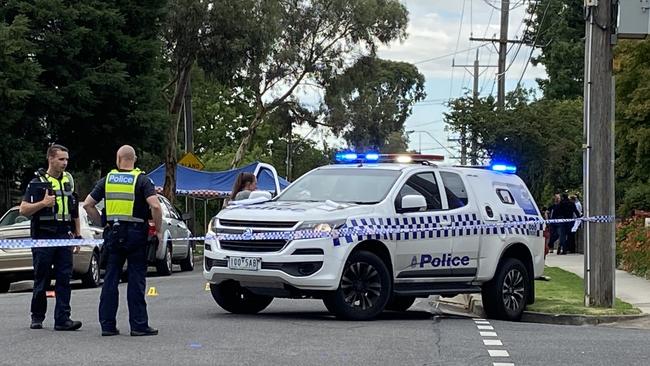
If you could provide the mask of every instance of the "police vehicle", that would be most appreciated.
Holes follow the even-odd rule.
[[[256,313],[267,307],[275,297],[292,298],[321,298],[330,312],[340,318],[356,320],[372,319],[384,310],[405,311],[420,297],[482,292],[484,310],[492,319],[519,320],[526,305],[534,302],[534,279],[542,275],[544,260],[543,226],[534,220],[542,220],[539,211],[527,187],[515,173],[517,168],[504,164],[494,164],[488,167],[445,166],[438,163],[443,157],[432,155],[394,155],[339,153],[336,161],[350,163],[323,166],[306,173],[274,199],[259,203],[241,204],[224,209],[211,221],[204,251],[204,277],[209,281],[212,295],[219,306],[232,313]],[[277,234],[284,232],[300,232],[305,231],[324,235],[312,238],[291,239]],[[227,234],[242,234],[235,240],[228,240]]]

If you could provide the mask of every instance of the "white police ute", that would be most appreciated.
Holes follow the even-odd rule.
[[[534,279],[542,275],[544,263],[544,243],[540,213],[527,187],[515,173],[516,168],[505,164],[494,164],[489,167],[446,166],[435,163],[443,157],[431,155],[392,155],[339,153],[336,160],[349,163],[323,166],[306,173],[273,199],[262,203],[255,199],[223,209],[210,223],[204,254],[204,276],[210,283],[211,293],[218,305],[232,313],[256,313],[266,308],[275,297],[292,298],[321,298],[330,312],[340,318],[356,320],[371,319],[384,310],[405,311],[420,297],[482,292],[484,310],[492,319],[519,320],[526,305],[534,302]]]

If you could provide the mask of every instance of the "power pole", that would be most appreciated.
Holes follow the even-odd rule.
[[[507,44],[511,43],[525,43],[521,40],[510,40],[507,38],[508,34],[508,29],[510,0],[501,0],[501,10],[500,36],[498,39],[492,38],[480,38],[470,37],[470,41],[477,41],[499,43],[498,52],[499,56],[498,61],[498,65],[497,80],[498,84],[497,95],[497,106],[499,109],[503,109],[505,104],[505,89]]]
[[[498,90],[497,106],[500,110],[504,108],[505,100],[505,66],[506,62],[508,29],[510,0],[502,0],[501,5],[501,15],[500,30],[499,47],[498,70],[497,78]]]
[[[487,68],[491,67],[495,67],[495,65],[479,65],[479,51],[477,48],[475,59],[472,65],[458,65],[452,60],[452,67],[462,67],[473,76],[473,96],[474,106],[478,105],[479,91],[479,77],[485,70],[479,73],[479,68],[483,67]],[[466,165],[467,161],[467,131],[466,126],[461,126],[459,141],[461,145],[461,165]],[[478,146],[477,136],[472,132],[469,137],[470,143],[470,165],[477,165],[478,161],[477,144]],[[467,68],[472,67],[472,72]]]
[[[612,64],[612,0],[585,0],[587,14],[585,46],[584,107],[584,135],[586,140],[584,146],[584,194],[585,198],[584,215],[588,217],[599,215],[614,216],[614,141],[613,137],[614,111]],[[585,269],[585,306],[613,307],[614,299],[615,243],[615,223],[596,223],[586,222]]]

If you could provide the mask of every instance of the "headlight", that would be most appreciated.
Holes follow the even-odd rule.
[[[206,234],[210,234],[214,235],[215,233],[215,231],[217,219],[218,218],[214,217],[209,221]]]
[[[339,219],[341,220],[321,221],[308,221],[304,222],[299,226],[297,230],[312,230],[318,232],[323,232],[328,233],[335,229],[342,227],[346,223],[346,219]]]

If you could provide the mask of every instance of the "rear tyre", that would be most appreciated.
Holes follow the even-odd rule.
[[[188,245],[188,250],[187,257],[181,261],[180,266],[182,271],[193,271],[194,269],[194,252],[193,248],[191,244]]]
[[[414,303],[417,297],[413,296],[397,296],[393,295],[386,306],[385,310],[398,311],[402,312],[408,310]]]
[[[485,284],[482,289],[482,300],[485,312],[489,318],[513,321],[519,321],[525,309],[530,290],[529,274],[525,266],[520,260],[513,258],[503,258],[500,262],[493,279]]]
[[[93,251],[90,261],[88,271],[81,277],[83,287],[93,288],[99,286],[100,282],[100,273],[99,258],[99,254]]]
[[[390,298],[392,291],[391,275],[385,263],[375,254],[365,251],[358,251],[351,254],[345,264],[338,289],[323,298],[324,305],[339,318],[351,320],[366,320],[374,318],[383,311]]]
[[[171,247],[172,246],[168,245],[165,254],[165,258],[157,262],[156,265],[158,275],[163,276],[168,276],[172,274],[172,256]]]
[[[211,293],[216,303],[226,311],[237,314],[255,314],[265,309],[273,301],[273,297],[254,294],[247,289],[240,286],[236,281],[229,280],[218,284],[210,284]]]

